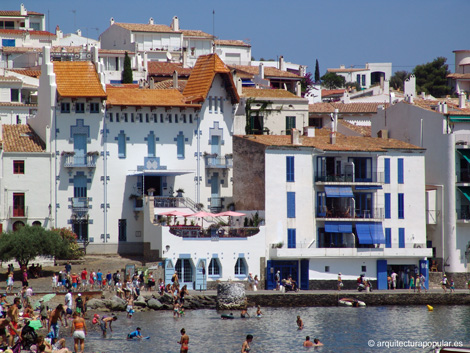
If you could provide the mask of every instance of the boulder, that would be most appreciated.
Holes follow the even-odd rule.
[[[164,293],[163,295],[158,297],[158,298],[154,296],[154,298],[155,298],[161,302],[161,303],[166,304],[173,305],[173,297],[172,295],[168,293]]]
[[[217,299],[216,308],[219,310],[240,310],[246,308],[247,304],[247,300],[245,292],[245,287],[243,283],[225,282],[227,283],[219,283],[217,286]]]
[[[150,309],[157,310],[161,310],[163,307],[162,303],[158,300],[154,298],[152,298],[148,300],[147,305]]]
[[[109,303],[107,306],[109,309],[117,311],[125,311],[127,306],[127,302],[117,296],[113,296],[109,301]]]
[[[90,309],[101,309],[105,308],[108,301],[101,299],[97,299],[93,298],[87,301],[87,308]]]
[[[134,305],[138,307],[146,307],[147,305],[145,298],[143,296],[139,296],[134,302]]]

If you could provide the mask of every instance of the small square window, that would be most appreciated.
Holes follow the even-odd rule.
[[[362,267],[361,265],[361,272],[365,272],[363,273],[367,272],[367,267],[363,265]]]
[[[325,272],[330,272],[330,266],[325,266]]]
[[[61,105],[61,113],[70,113],[70,103],[66,102],[62,102]]]
[[[91,104],[90,102],[90,113],[99,113],[100,105],[100,104],[96,102],[92,102]]]
[[[13,174],[25,174],[24,163],[24,161],[20,160],[16,160],[18,161],[13,161]]]
[[[168,114],[168,122],[171,123],[172,123],[172,114]]]
[[[85,113],[85,104],[80,102],[76,103],[75,104],[75,112],[78,113]]]

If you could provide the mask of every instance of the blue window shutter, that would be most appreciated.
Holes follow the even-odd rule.
[[[292,182],[296,181],[294,179],[294,157],[292,156],[287,156],[286,159],[286,181],[288,182]]]
[[[385,158],[384,162],[384,166],[385,182],[386,184],[390,184],[390,158]]]
[[[398,161],[398,182],[399,184],[403,184],[404,182],[404,162],[403,158],[399,158]]]
[[[399,193],[398,196],[398,218],[400,219],[404,219],[404,195],[403,193]]]
[[[405,228],[399,228],[399,248],[405,248]]]
[[[288,229],[288,248],[296,248],[296,229]]]
[[[287,218],[295,218],[295,192],[287,192]]]
[[[385,200],[385,217],[386,219],[390,219],[391,217],[391,195],[390,193],[386,193],[384,194]]]
[[[391,248],[392,246],[391,232],[391,228],[385,228],[385,236],[386,248]]]

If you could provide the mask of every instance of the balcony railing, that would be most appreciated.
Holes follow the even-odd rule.
[[[27,218],[28,216],[28,206],[21,208],[15,208],[12,206],[10,206],[9,209],[9,218]]]
[[[222,201],[223,199],[219,197],[211,197],[210,200],[210,211],[213,213],[217,213],[221,211],[222,209]]]
[[[89,210],[90,206],[89,205],[89,201],[90,203],[91,199],[87,197],[75,197],[70,199],[72,207],[72,210],[75,212],[85,212]]]
[[[98,152],[90,152],[85,155],[76,155],[75,152],[62,152],[62,156],[64,156],[64,166],[68,168],[76,168],[80,167],[95,168],[96,166],[96,162],[98,158]]]
[[[216,154],[208,154],[204,156],[205,158],[205,164],[206,168],[219,169],[223,169],[232,168],[233,166],[233,159],[232,155],[220,156]]]
[[[249,237],[255,235],[259,233],[259,228],[255,227],[231,228],[233,227],[208,228],[204,229],[199,226],[190,226],[180,225],[178,226],[170,226],[170,233],[177,236],[185,238],[244,238]]]
[[[355,209],[355,212],[350,212],[350,208],[328,208],[325,206],[317,208],[317,218],[325,218],[352,219],[350,218],[357,219],[384,219],[384,208],[362,209]]]
[[[374,172],[368,177],[357,177],[352,174],[335,174],[315,175],[315,182],[324,182],[347,183],[356,183],[360,182],[379,183],[384,183],[384,172]]]

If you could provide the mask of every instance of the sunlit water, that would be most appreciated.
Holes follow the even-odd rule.
[[[449,306],[435,307],[433,312],[429,312],[425,306],[386,306],[361,308],[334,307],[290,308],[263,308],[263,318],[254,318],[240,319],[238,312],[234,320],[220,320],[220,314],[213,310],[201,310],[187,311],[184,317],[175,319],[170,311],[163,311],[136,313],[132,319],[127,319],[124,313],[119,313],[119,319],[113,323],[113,332],[105,339],[101,338],[101,332],[98,327],[90,328],[86,341],[85,352],[137,352],[141,353],[154,352],[179,352],[180,329],[184,327],[190,338],[189,351],[198,353],[211,352],[217,353],[240,352],[246,334],[253,334],[252,352],[306,352],[302,344],[306,336],[318,337],[325,345],[309,351],[323,353],[330,352],[428,352],[429,348],[396,348],[377,347],[379,341],[409,341],[461,341],[468,346],[470,342],[470,307],[460,306]],[[143,336],[151,336],[150,340],[138,341],[126,341],[126,335],[138,326],[142,327]],[[296,315],[301,315],[305,326],[303,330],[297,330]],[[67,332],[68,347],[72,348],[72,340]],[[369,340],[374,340],[375,347],[369,347]]]

